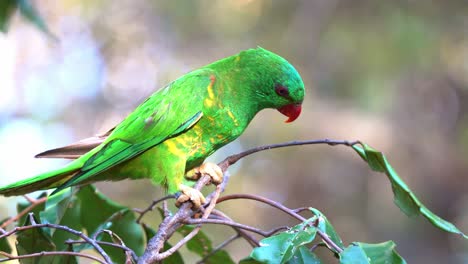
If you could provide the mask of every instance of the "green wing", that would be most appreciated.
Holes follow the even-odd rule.
[[[210,77],[215,74],[210,70],[197,70],[176,80],[161,90],[155,93],[151,96],[132,112],[125,120],[120,123],[103,143],[97,148],[80,158],[81,159],[86,159],[80,171],[73,177],[54,191],[55,193],[65,188],[82,182],[112,167],[136,156],[167,139],[184,132],[194,125],[203,116],[203,101],[207,93],[207,88],[210,83]]]

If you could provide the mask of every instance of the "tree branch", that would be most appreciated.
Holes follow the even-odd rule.
[[[147,208],[143,210],[136,209],[132,210],[140,214],[140,215],[135,222],[140,223],[142,218],[144,217],[144,215],[150,211],[152,211],[157,204],[166,200],[171,199],[173,199],[177,196],[173,195],[168,195],[159,199],[154,200]]]
[[[12,260],[31,258],[39,257],[44,256],[48,256],[67,255],[76,256],[90,259],[98,262],[103,264],[112,263],[110,262],[105,262],[102,260],[91,255],[86,254],[77,252],[65,251],[53,251],[41,252],[16,256],[5,252],[4,251],[0,251],[0,255],[2,255],[6,257],[7,258],[1,259],[0,258],[0,262],[4,262]]]
[[[93,246],[98,253],[103,257],[106,263],[112,263],[111,259],[103,249],[93,240],[79,231],[77,231],[68,227],[55,224],[46,223],[44,224],[39,224],[34,221],[33,213],[29,213],[29,218],[32,225],[16,227],[13,229],[0,235],[0,239],[5,238],[13,234],[24,231],[29,229],[38,228],[52,228],[62,230],[68,232],[81,238],[88,243]]]
[[[29,201],[32,204],[30,205],[15,216],[10,218],[6,221],[0,226],[0,229],[4,229],[6,227],[10,224],[17,221],[22,217],[33,209],[37,206],[47,201],[48,197],[47,196],[39,199],[33,199],[25,195],[24,194],[25,199]]]
[[[228,220],[208,219],[216,204],[216,203],[232,199],[251,199],[266,203],[285,212],[300,221],[305,221],[306,219],[293,210],[286,207],[276,202],[263,197],[251,195],[241,195],[237,197],[232,195],[219,198],[220,193],[223,191],[228,179],[227,169],[241,159],[256,152],[278,148],[302,145],[326,144],[332,146],[340,145],[351,146],[361,143],[358,141],[353,141],[324,139],[322,140],[294,141],[256,147],[234,155],[229,156],[218,164],[225,175],[222,183],[218,185],[215,191],[208,196],[209,204],[204,211],[202,208],[203,216],[201,219],[191,219],[196,212],[191,211],[191,203],[187,202],[180,207],[176,214],[172,215],[166,214],[162,222],[156,235],[150,240],[143,256],[139,259],[138,263],[155,263],[171,255],[198,233],[203,223],[222,223],[232,226],[243,237],[252,244],[259,245],[257,241],[242,230],[242,227],[249,231],[267,235],[268,234],[263,231]],[[166,240],[170,238],[175,231],[184,223],[191,223],[198,224],[197,227],[170,249],[162,253],[159,253],[162,249]],[[327,243],[338,252],[343,251],[327,235],[319,230],[316,231],[322,238]],[[199,190],[204,186],[210,182],[210,178],[205,175],[197,181],[195,189]],[[144,214],[153,209],[156,204],[163,200],[169,199],[165,197],[152,203],[147,209],[140,211],[141,216],[137,219],[140,221]],[[278,231],[274,229],[271,234]]]
[[[217,203],[220,203],[224,201],[235,199],[246,199],[255,200],[272,206],[282,211],[303,222],[307,220],[307,219],[296,213],[294,209],[290,209],[286,207],[279,203],[264,197],[248,194],[234,194],[232,195],[227,195],[218,199]],[[344,250],[337,245],[331,239],[327,234],[316,228],[317,232],[323,241],[336,251],[336,252],[340,253]]]
[[[293,141],[275,144],[261,146],[257,147],[229,156],[219,163],[218,164],[224,172],[230,166],[234,164],[241,159],[252,154],[262,151],[267,150],[286,147],[303,145],[307,145],[326,144],[332,146],[342,145],[347,146],[351,146],[362,143],[359,141],[334,140],[329,139],[324,139],[320,140],[295,141]]]
[[[244,230],[234,227],[232,228],[238,233],[253,247],[258,247],[259,245],[259,243],[257,239],[253,236]],[[220,218],[221,219],[225,219],[230,221],[234,221],[232,219],[222,212],[218,210],[214,209],[211,216],[215,216]]]

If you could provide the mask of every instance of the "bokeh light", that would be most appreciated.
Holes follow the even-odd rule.
[[[328,0],[279,1],[265,0],[196,1],[64,0],[34,1],[58,41],[49,38],[19,17],[14,18],[9,33],[0,35],[0,184],[11,182],[60,166],[56,161],[33,159],[34,155],[46,149],[60,146],[106,131],[129,113],[153,91],[187,72],[245,49],[260,46],[280,54],[297,67],[306,85],[307,93],[302,116],[292,124],[283,124],[283,117],[271,109],[260,113],[239,140],[219,151],[210,160],[219,161],[228,155],[254,146],[292,140],[327,138],[361,140],[384,152],[396,170],[429,208],[468,232],[468,30],[468,12],[466,2],[461,0],[437,1],[348,1]],[[374,174],[350,149],[321,146],[309,146],[263,152],[247,158],[233,170],[227,193],[257,193],[277,200],[291,207],[312,206],[324,212],[347,243],[354,241],[375,242],[395,240],[398,250],[409,263],[468,263],[467,244],[459,238],[435,229],[423,218],[409,219],[393,204],[390,184],[382,175]],[[122,203],[132,207],[143,207],[164,193],[161,189],[141,181],[99,183],[100,190]],[[238,221],[267,228],[277,225],[295,224],[294,220],[260,205],[227,204],[221,207]],[[0,218],[12,214],[15,200],[1,198]],[[251,250],[246,244],[237,243],[228,248],[239,259]],[[220,240],[228,235],[216,231]]]

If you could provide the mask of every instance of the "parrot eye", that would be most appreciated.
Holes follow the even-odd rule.
[[[280,96],[285,97],[289,96],[289,90],[285,87],[281,85],[277,85],[275,88],[275,92]]]

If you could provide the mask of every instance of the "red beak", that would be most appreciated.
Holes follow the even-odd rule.
[[[282,107],[278,109],[277,110],[284,115],[288,117],[288,119],[284,122],[288,123],[292,122],[298,118],[301,112],[302,106],[301,108],[301,104],[291,104]]]

